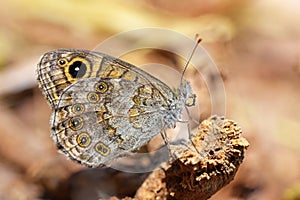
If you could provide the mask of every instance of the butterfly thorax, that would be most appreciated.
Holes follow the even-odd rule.
[[[181,84],[179,88],[175,89],[174,90],[174,99],[171,99],[169,105],[168,104],[168,109],[164,117],[164,122],[168,128],[174,128],[176,124],[176,122],[181,120],[183,109],[186,107],[194,106],[195,104],[196,96],[192,91],[189,82],[186,82]]]

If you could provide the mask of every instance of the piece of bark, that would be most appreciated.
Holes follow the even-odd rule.
[[[244,157],[244,153],[249,144],[246,139],[242,137],[242,130],[234,121],[226,119],[222,117],[214,116],[202,122],[193,137],[192,142],[188,146],[180,145],[172,146],[171,152],[175,154],[178,159],[172,163],[160,169],[155,170],[146,180],[136,193],[135,199],[139,199],[144,200],[149,199],[178,199],[201,200],[209,198],[233,179]]]

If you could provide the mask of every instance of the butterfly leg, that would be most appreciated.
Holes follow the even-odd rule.
[[[193,141],[193,136],[191,132],[190,124],[188,122],[187,124],[188,130],[189,140],[190,140],[192,145],[198,154],[200,155],[200,152]]]
[[[196,146],[192,139],[193,137],[192,135],[190,126],[189,121],[183,121],[183,123],[187,123],[187,124],[189,139],[191,142],[194,148],[199,155],[200,155],[200,152]],[[198,123],[198,121],[197,121],[191,117],[191,115],[187,107],[185,107],[185,109],[189,118],[190,121],[195,121],[193,122]]]
[[[169,141],[165,130],[164,129],[161,133],[161,135],[163,139],[165,144],[166,144],[169,151],[169,153],[171,156],[173,160],[177,160],[178,158],[171,150],[170,142]]]

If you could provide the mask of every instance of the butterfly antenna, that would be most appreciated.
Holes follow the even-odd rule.
[[[184,74],[194,54],[199,44],[202,40],[198,34],[196,34],[195,37],[196,42],[194,47],[193,48],[191,53],[189,57],[189,58],[184,66],[182,73],[180,84],[181,85],[182,85],[183,79]]]

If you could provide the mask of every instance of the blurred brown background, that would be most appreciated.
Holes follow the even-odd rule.
[[[39,58],[44,52],[57,48],[71,48],[92,49],[103,40],[117,33],[137,28],[150,27],[168,28],[192,37],[198,32],[203,39],[202,46],[207,50],[218,66],[224,78],[227,100],[226,117],[234,120],[242,126],[245,137],[250,141],[250,147],[234,181],[217,193],[211,199],[300,199],[300,104],[300,26],[299,1],[295,0],[282,1],[278,0],[254,1],[225,0],[207,1],[188,0],[184,1],[165,0],[116,0],[112,1],[94,0],[45,0],[41,1],[27,0],[2,0],[0,8],[0,170],[0,199],[67,199],[75,196],[79,199],[82,188],[86,187],[81,179],[78,184],[71,177],[78,172],[86,172],[85,168],[68,160],[62,155],[57,153],[55,145],[49,136],[49,118],[51,111],[37,87],[35,71]],[[100,176],[96,181],[102,180]]]

